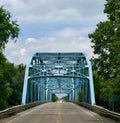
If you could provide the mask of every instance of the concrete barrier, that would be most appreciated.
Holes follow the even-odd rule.
[[[46,102],[32,102],[34,103],[30,103],[25,105],[19,105],[6,109],[2,111],[0,111],[0,119],[5,118],[20,112],[28,109],[34,107],[38,105],[40,105],[44,103],[48,103]]]
[[[85,103],[82,102],[82,103],[75,102],[76,104],[84,107],[95,112],[105,116],[109,117],[113,119],[115,119],[119,121],[120,121],[120,113],[113,112],[100,106],[94,105],[89,104]]]

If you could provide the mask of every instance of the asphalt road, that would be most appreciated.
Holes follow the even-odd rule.
[[[118,123],[110,119],[106,118],[103,117],[95,113],[84,108],[71,103],[67,103],[57,102],[55,103],[49,103],[41,105],[23,112],[17,114],[17,115],[10,117],[12,118],[7,118],[3,120],[0,121],[0,123]]]

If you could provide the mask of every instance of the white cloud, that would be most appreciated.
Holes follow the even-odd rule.
[[[87,54],[90,58],[92,55],[92,51],[90,41],[87,36],[88,34],[94,30],[96,24],[100,21],[102,21],[106,19],[106,17],[103,13],[104,6],[105,0],[86,0],[88,1],[82,0],[1,0],[0,5],[4,5],[7,9],[11,11],[12,15],[19,20],[19,24],[20,24],[22,28],[21,30],[22,34],[24,32],[21,36],[18,42],[15,45],[11,40],[7,45],[5,53],[8,59],[12,62],[17,63],[15,64],[23,63],[27,63],[28,60],[34,53],[39,52],[83,52]],[[37,28],[37,32],[33,32],[35,28]],[[54,23],[58,25],[60,26],[55,26]],[[64,24],[61,27],[60,23]],[[34,28],[35,25],[39,25],[38,26]],[[41,25],[45,25],[42,28]],[[48,26],[51,25],[52,23],[52,26]]]
[[[6,49],[5,53],[10,61],[15,63],[17,64],[24,63],[26,64],[32,55],[37,52],[83,52],[89,56],[89,59],[92,55],[92,51],[90,46],[90,42],[89,39],[84,37],[80,34],[81,30],[75,29],[66,28],[61,30],[55,31],[52,32],[50,37],[43,37],[39,39],[31,38],[27,38],[26,40],[22,41],[18,41],[18,42],[14,44],[14,42],[9,42],[6,48]]]
[[[80,36],[80,31],[81,30],[77,29],[66,28],[62,30],[59,30],[56,32],[55,33],[56,36],[60,37],[64,37],[65,39],[65,37],[69,38],[73,37]]]
[[[26,52],[26,49],[25,48],[21,48],[20,50],[20,54],[21,56],[25,56]]]
[[[31,43],[29,44],[34,43],[37,41],[33,38],[27,38],[25,42],[28,44]]]
[[[86,0],[88,1],[82,0],[5,0],[5,2],[1,4],[5,5],[9,5],[9,7],[16,15],[18,20],[22,21],[23,23],[24,21],[31,22],[41,22],[66,21],[66,22],[71,21],[87,21],[87,22],[92,20],[95,21],[99,19],[97,15],[99,15],[103,10],[105,1],[97,0]],[[100,19],[104,19],[106,17],[102,16],[104,17],[100,16],[103,17]],[[101,15],[103,15],[102,13]]]

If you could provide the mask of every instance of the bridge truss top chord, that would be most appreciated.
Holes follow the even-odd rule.
[[[92,72],[90,61],[87,58],[83,53],[37,53],[35,54],[34,54],[29,64],[26,65],[26,69],[24,83],[22,100],[22,104],[24,104],[37,101],[51,101],[52,99],[52,94],[67,94],[69,98],[69,101],[78,101],[78,95],[81,94],[81,101],[86,102],[91,104],[95,104],[94,89],[93,85]]]

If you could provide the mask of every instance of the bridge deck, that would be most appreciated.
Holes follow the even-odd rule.
[[[38,106],[34,108],[20,113],[15,116],[11,117],[13,118],[4,119],[4,121],[1,120],[0,123],[118,123],[110,119],[102,117],[99,115],[95,113],[83,108],[71,103],[64,103],[58,102],[56,103],[49,103]]]

